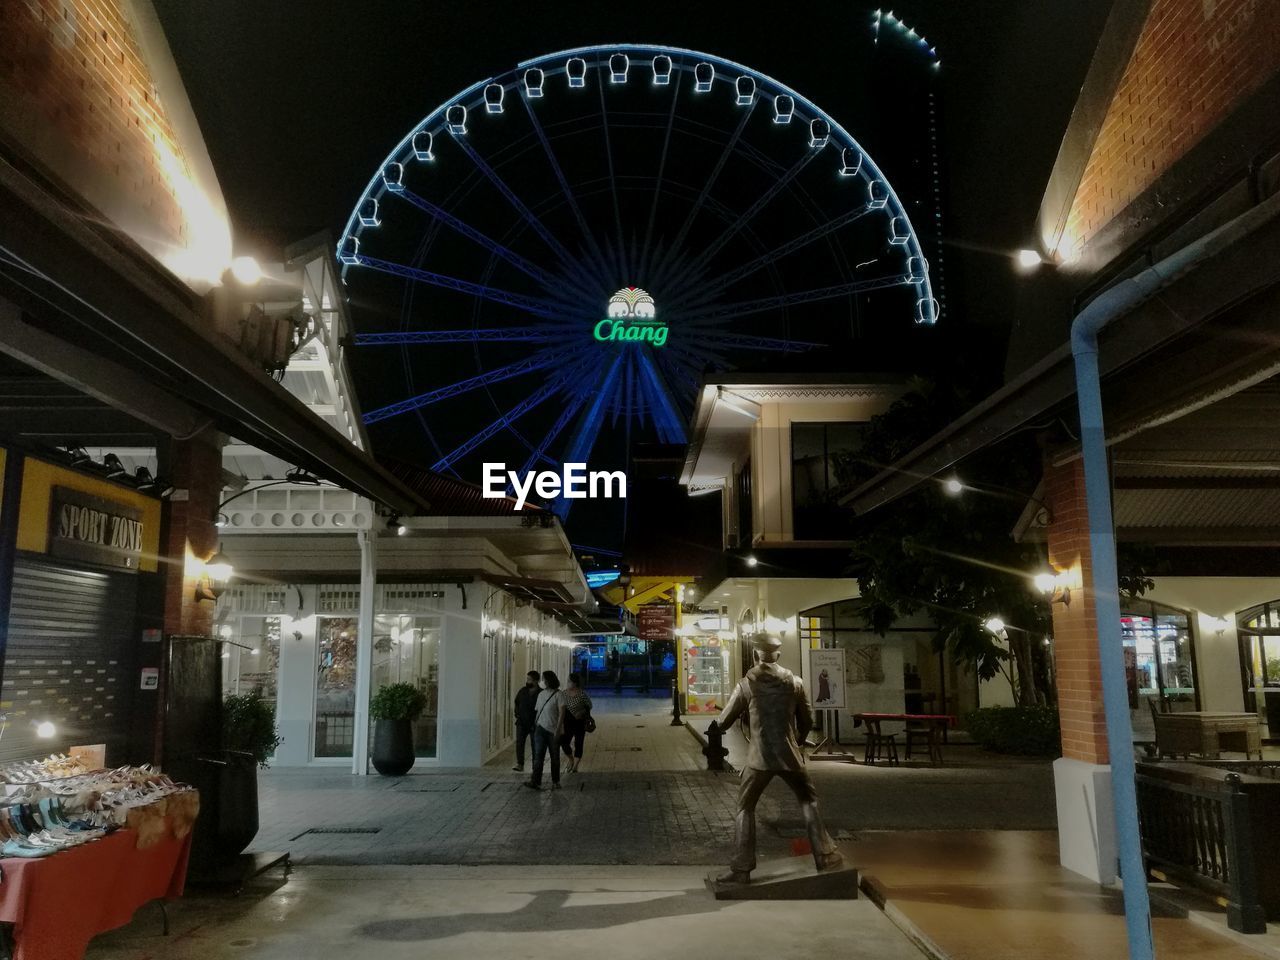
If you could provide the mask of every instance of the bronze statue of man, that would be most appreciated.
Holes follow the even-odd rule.
[[[755,809],[759,798],[774,776],[779,777],[793,790],[801,806],[817,870],[837,869],[844,861],[821,821],[815,789],[807,772],[801,746],[814,725],[812,709],[802,680],[778,664],[782,642],[775,637],[762,633],[752,639],[758,662],[735,687],[718,722],[721,729],[727,729],[745,713],[749,745],[746,767],[742,770],[736,824],[736,848],[729,872],[717,878],[720,883],[747,883],[755,866]]]

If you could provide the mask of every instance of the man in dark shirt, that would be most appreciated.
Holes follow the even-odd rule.
[[[536,701],[540,691],[539,686],[540,674],[536,671],[528,671],[525,685],[517,692],[514,703],[515,732],[516,740],[516,764],[512,769],[516,771],[524,771],[525,743],[532,737],[536,719]]]

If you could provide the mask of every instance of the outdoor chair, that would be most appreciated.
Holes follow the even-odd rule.
[[[913,749],[923,746],[926,753],[931,761],[941,758],[935,756],[934,735],[930,725],[908,722],[905,731],[905,759],[911,760]]]
[[[868,718],[866,722],[867,726],[864,762],[869,765],[873,765],[877,760],[884,760],[891,766],[899,766],[899,759],[896,742],[896,734],[885,734],[881,732],[880,721]]]

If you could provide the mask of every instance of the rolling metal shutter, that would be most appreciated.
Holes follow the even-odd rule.
[[[7,722],[0,740],[0,760],[48,755],[65,749],[69,744],[106,743],[108,763],[122,762],[129,731],[129,711],[136,646],[137,579],[135,575],[67,568],[20,559],[15,565],[8,645],[5,655],[2,693]],[[37,738],[35,724],[47,720],[57,725],[57,735],[51,739]]]

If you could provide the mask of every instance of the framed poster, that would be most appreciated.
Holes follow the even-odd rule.
[[[835,649],[812,649],[808,651],[809,662],[805,678],[812,706],[815,710],[826,709],[844,710],[845,706],[845,651],[841,648]]]

